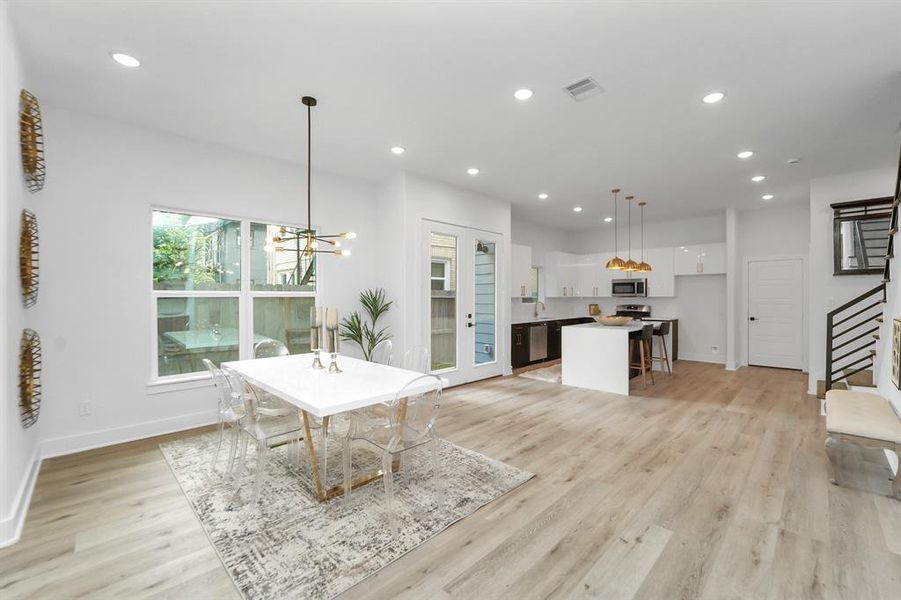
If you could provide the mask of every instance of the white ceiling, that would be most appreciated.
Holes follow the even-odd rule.
[[[498,2],[397,3],[205,2],[35,2],[15,2],[11,11],[36,92],[42,101],[302,163],[304,124],[300,95],[315,95],[321,103],[314,113],[314,167],[377,181],[400,167],[513,202],[515,215],[572,229],[594,228],[611,209],[609,189],[616,185],[648,202],[648,220],[697,214],[727,207],[758,208],[762,193],[775,193],[774,204],[807,201],[807,182],[814,176],[896,164],[901,113],[901,2],[600,3]],[[606,93],[577,104],[559,88],[587,75],[602,84]],[[133,54],[144,62],[138,70],[121,68],[107,56],[111,50]],[[699,99],[711,90],[724,90],[728,97],[719,105],[704,105]],[[511,96],[520,86],[534,89],[534,99],[522,104]],[[743,162],[734,155],[747,147],[758,154]],[[763,185],[748,181],[757,172],[769,176]],[[390,146],[405,145],[404,156],[391,155]],[[482,169],[477,178],[465,174],[470,165]],[[802,157],[800,166],[786,166],[789,157]],[[586,207],[580,215],[570,210],[576,203]],[[543,190],[551,195],[545,202],[536,198]]]

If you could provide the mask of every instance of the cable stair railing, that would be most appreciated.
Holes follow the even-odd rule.
[[[854,376],[865,371],[873,369],[876,357],[876,347],[880,339],[879,331],[884,319],[884,306],[887,300],[887,285],[891,280],[891,263],[894,258],[894,238],[898,230],[898,210],[901,203],[901,154],[899,154],[899,165],[885,247],[885,257],[880,284],[827,313],[826,336],[826,362],[824,392],[843,382],[847,388]]]

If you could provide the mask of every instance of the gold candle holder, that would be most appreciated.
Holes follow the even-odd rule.
[[[338,323],[338,312],[336,308],[326,308],[326,341],[331,360],[328,370],[329,373],[342,373],[341,369],[337,366],[337,355],[339,351],[339,341],[340,337]]]
[[[323,321],[322,308],[313,306],[310,311],[311,318],[310,333],[310,346],[314,355],[314,359],[312,365],[312,369],[323,369],[325,368],[320,359],[321,348],[321,336]]]

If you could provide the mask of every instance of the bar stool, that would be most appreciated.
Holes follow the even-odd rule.
[[[652,366],[654,361],[659,361],[664,372],[670,375],[672,375],[671,367],[666,346],[666,336],[669,336],[671,323],[668,321],[664,321],[654,330],[653,335],[658,338],[660,355],[655,357],[653,354],[651,358]]]
[[[652,384],[655,384],[653,373],[651,369],[652,361],[652,344],[654,332],[654,326],[650,324],[646,324],[641,330],[630,332],[629,337],[629,368],[638,368],[642,377],[643,387],[646,388],[647,384],[647,375],[650,374]],[[639,344],[639,363],[631,363],[634,350],[634,346],[636,342]]]

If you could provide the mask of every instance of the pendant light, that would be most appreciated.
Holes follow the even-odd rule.
[[[311,209],[311,109],[317,105],[317,99],[305,95],[301,101],[307,108],[307,228],[280,227],[278,236],[273,237],[272,241],[277,243],[296,241],[295,249],[282,247],[275,248],[279,251],[289,251],[298,252],[301,256],[310,258],[316,253],[324,253],[342,256],[350,256],[350,250],[341,248],[340,239],[356,239],[356,234],[352,232],[345,232],[331,235],[319,234],[312,228]],[[320,242],[332,247],[328,249],[319,249]]]
[[[618,187],[611,190],[614,196],[614,236],[615,240],[614,255],[606,264],[606,269],[611,270],[622,270],[625,263],[618,255],[618,229],[617,206],[617,194],[621,191]]]
[[[644,228],[643,221],[644,209],[647,204],[647,201],[640,201],[639,206],[641,210],[641,261],[637,270],[639,272],[651,272],[652,268],[649,263],[645,262],[644,253]]]
[[[635,261],[631,258],[631,202],[634,198],[634,196],[625,196],[628,203],[628,259],[622,268],[623,271],[630,272],[636,272],[639,268],[639,263]]]

